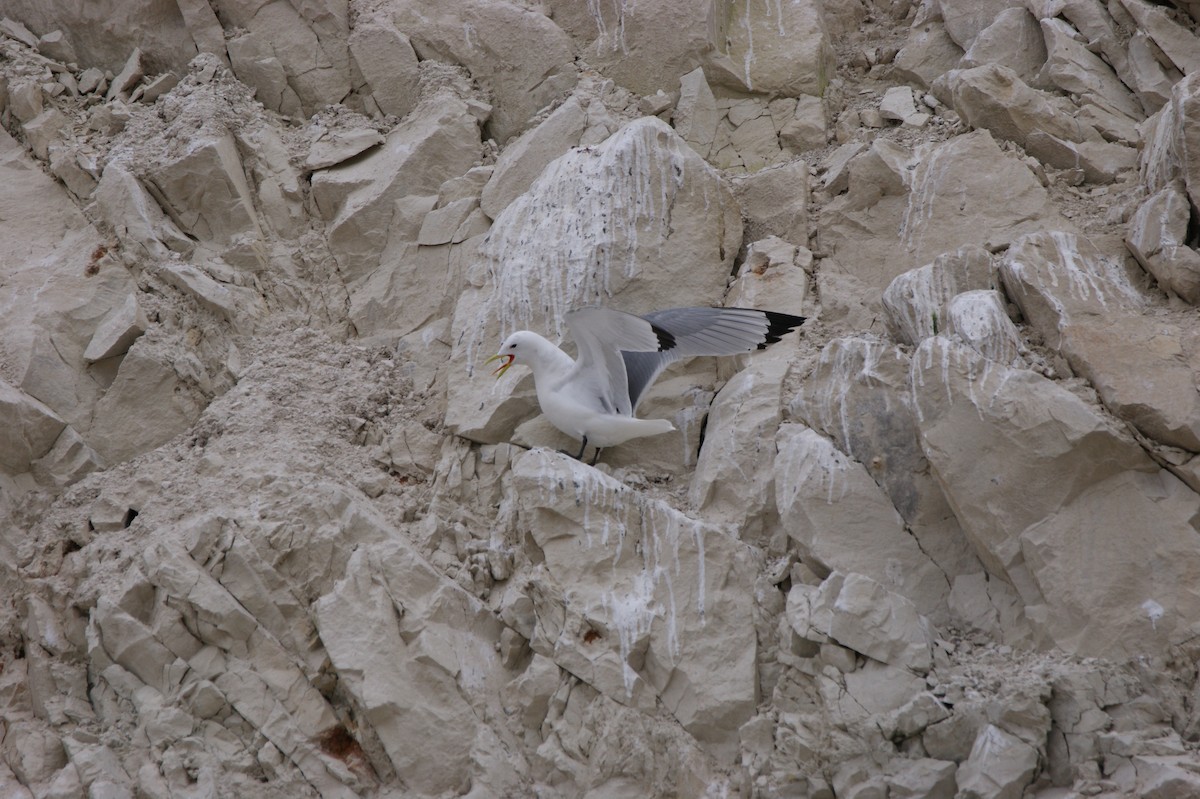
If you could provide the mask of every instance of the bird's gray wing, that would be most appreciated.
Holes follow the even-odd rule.
[[[578,347],[576,366],[565,381],[573,393],[589,402],[596,402],[604,411],[632,416],[633,410],[623,352],[655,352],[675,343],[670,335],[658,328],[649,319],[609,309],[599,308],[582,308],[567,313],[564,318]]]
[[[804,317],[755,309],[731,308],[691,307],[660,310],[641,317],[653,327],[663,332],[669,339],[659,352],[622,351],[631,410],[635,410],[643,394],[666,366],[679,358],[703,355],[733,355],[764,348],[803,323]]]

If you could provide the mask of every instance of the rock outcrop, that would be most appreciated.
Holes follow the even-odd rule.
[[[1176,798],[1199,796],[1200,641],[1200,5],[1194,0],[939,0],[935,2],[508,0],[9,2],[0,19],[0,601],[0,794],[7,797],[543,797]],[[669,419],[676,431],[607,449],[594,467],[554,450],[575,446],[540,416],[529,375],[516,368],[495,382],[482,364],[508,332],[527,327],[571,346],[562,314],[592,303],[638,312],[683,305],[753,306],[809,318],[765,353],[673,363],[646,395],[638,414]]]

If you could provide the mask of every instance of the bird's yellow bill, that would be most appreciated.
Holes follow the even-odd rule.
[[[496,360],[504,360],[504,363],[499,366],[493,373],[498,380],[511,365],[516,356],[509,354],[497,354],[488,358],[485,362],[486,364]]]

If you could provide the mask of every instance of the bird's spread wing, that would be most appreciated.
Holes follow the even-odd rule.
[[[803,323],[804,317],[753,309],[731,308],[691,307],[661,310],[647,314],[642,319],[652,328],[667,334],[663,339],[668,339],[659,351],[625,349],[621,352],[631,411],[635,410],[642,395],[666,366],[683,357],[703,355],[733,355],[764,348]]]
[[[601,308],[584,308],[567,313],[564,318],[578,347],[577,365],[565,381],[577,398],[605,412],[631,416],[633,409],[622,351],[655,353],[676,344],[671,335],[648,319],[614,310]]]

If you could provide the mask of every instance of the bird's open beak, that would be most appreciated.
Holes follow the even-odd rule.
[[[512,364],[515,356],[511,354],[497,354],[488,358],[484,364],[497,360],[505,360],[493,373],[498,380]]]

